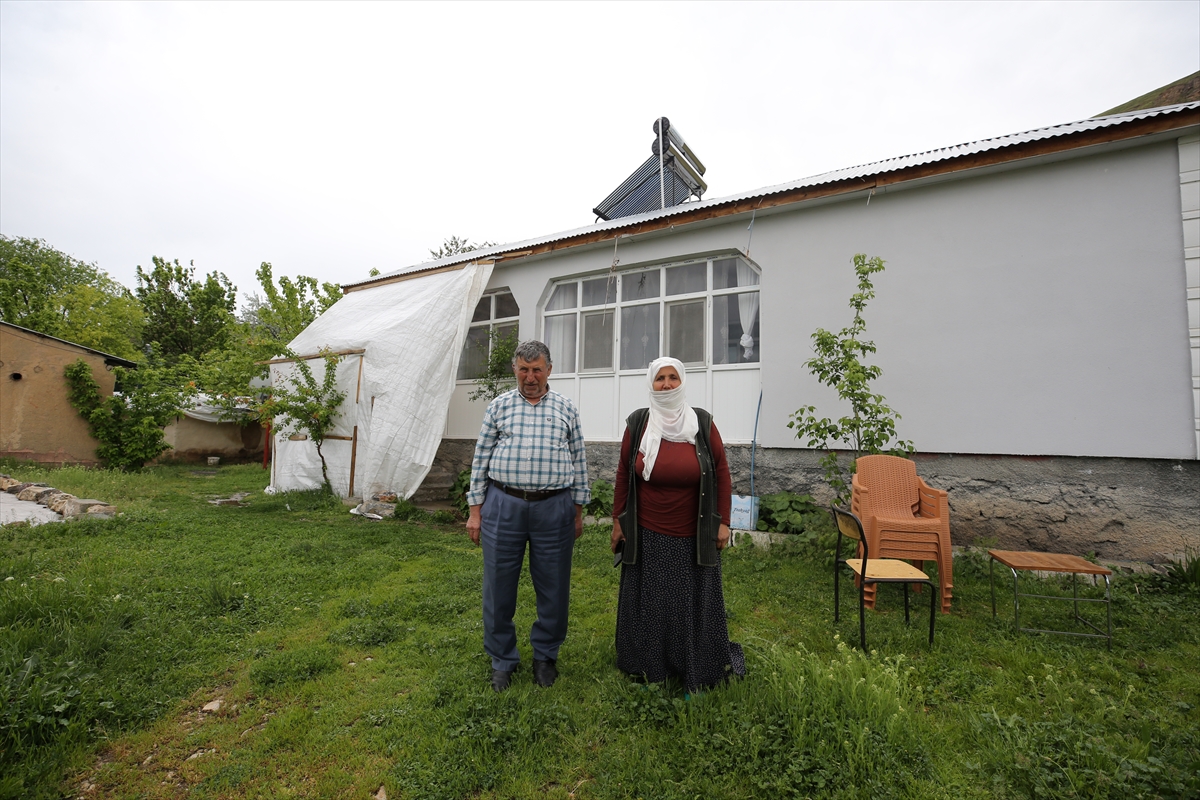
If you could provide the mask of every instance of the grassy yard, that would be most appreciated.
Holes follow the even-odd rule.
[[[992,620],[986,564],[979,556],[958,558],[953,614],[939,615],[934,648],[924,642],[928,595],[916,595],[913,626],[905,628],[899,591],[882,591],[881,611],[867,616],[870,659],[845,643],[857,643],[857,617],[846,593],[841,624],[832,623],[832,580],[827,562],[802,545],[738,546],[724,556],[731,635],[747,649],[747,678],[686,700],[679,685],[639,686],[614,669],[613,633],[618,575],[607,552],[607,529],[588,529],[576,549],[570,634],[560,656],[561,678],[548,690],[534,686],[527,661],[507,693],[492,693],[480,622],[481,555],[458,526],[361,520],[321,494],[264,496],[265,473],[255,466],[227,466],[215,471],[166,466],[132,476],[72,469],[45,471],[9,465],[9,473],[117,504],[125,513],[116,520],[0,528],[0,797],[369,798],[384,786],[388,798],[1112,797],[1197,797],[1200,788],[1200,595],[1142,576],[1117,576],[1114,591],[1115,644],[1017,633],[1011,629],[1011,602]],[[527,636],[534,602],[528,581],[521,588],[518,631]],[[251,491],[245,506],[214,506],[206,500]],[[1031,612],[1055,626],[1068,605]],[[1069,585],[1046,580],[1045,592],[1069,591]]]

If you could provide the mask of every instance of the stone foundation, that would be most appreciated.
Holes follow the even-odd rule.
[[[985,543],[1000,548],[1078,554],[1094,553],[1101,558],[1154,562],[1176,559],[1187,549],[1200,552],[1200,462],[1145,459],[935,454],[914,454],[918,474],[931,486],[949,491],[952,539],[956,545]],[[833,495],[825,484],[818,451],[758,447],[755,456],[755,494],[760,496],[785,491],[813,495],[819,503],[829,503]],[[444,501],[459,471],[470,468],[474,441],[443,439],[430,473],[413,499],[417,501]],[[617,443],[588,443],[590,480],[614,481],[619,448]],[[735,495],[750,495],[751,446],[729,444],[727,451]]]

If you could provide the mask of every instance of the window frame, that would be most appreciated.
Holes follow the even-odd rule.
[[[485,300],[489,300],[489,317],[485,320],[473,321],[469,323],[466,336],[459,357],[459,365],[456,370],[456,384],[472,384],[478,381],[480,377],[467,378],[459,377],[457,372],[462,369],[467,348],[471,341],[470,334],[473,329],[486,328],[489,333],[488,343],[489,347],[487,358],[491,357],[491,332],[498,328],[515,327],[519,338],[520,330],[519,306],[510,288],[506,287],[501,287],[484,292],[472,313],[473,318],[480,303]],[[497,296],[508,295],[513,298],[512,302],[517,308],[517,315],[497,318]]]
[[[644,306],[658,306],[658,351],[661,356],[669,351],[669,308],[703,300],[703,360],[684,363],[689,370],[724,370],[759,369],[761,361],[761,311],[755,320],[760,336],[756,338],[754,348],[758,360],[733,363],[714,363],[714,298],[758,291],[761,310],[761,268],[739,253],[723,253],[718,255],[685,259],[650,265],[643,264],[622,270],[571,276],[552,281],[541,311],[540,327],[544,337],[549,319],[573,316],[575,321],[575,357],[572,370],[559,372],[556,360],[556,375],[586,377],[609,375],[620,376],[641,374],[646,367],[622,368],[621,357],[622,311],[627,309]],[[583,316],[603,311],[612,314],[612,367],[582,368],[585,347]],[[727,259],[735,259],[752,269],[757,279],[755,284],[714,289],[714,264]],[[667,295],[668,269],[704,264],[704,289]],[[626,280],[653,270],[658,272],[658,296],[623,300]],[[603,277],[615,280],[606,303],[599,305],[583,306],[583,283]],[[561,286],[575,284],[575,303],[573,307],[551,310],[546,308]]]

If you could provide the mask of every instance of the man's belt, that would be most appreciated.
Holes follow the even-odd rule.
[[[550,498],[567,491],[569,487],[565,488],[537,491],[520,489],[503,484],[492,479],[492,484],[497,488],[509,495],[515,497],[528,501],[540,501]]]

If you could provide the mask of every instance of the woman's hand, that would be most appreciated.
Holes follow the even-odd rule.
[[[717,549],[721,550],[728,546],[730,538],[730,527],[724,524],[720,524],[716,545]]]
[[[620,521],[614,517],[613,520],[613,531],[611,537],[611,552],[616,553],[619,542],[624,541],[625,538],[621,526]]]

